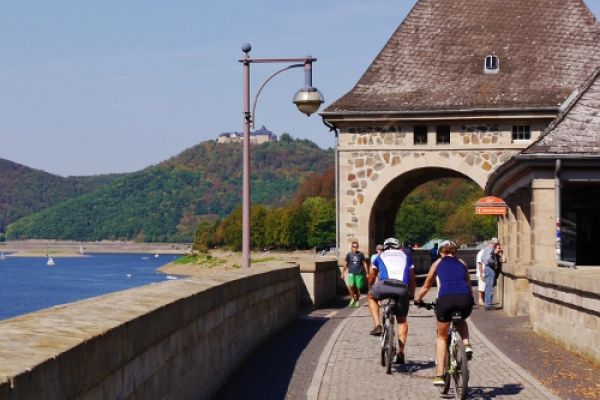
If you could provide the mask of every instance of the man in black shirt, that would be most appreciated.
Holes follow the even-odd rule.
[[[365,283],[365,279],[364,277],[367,270],[367,264],[365,255],[359,250],[359,246],[357,241],[353,241],[351,245],[352,247],[351,251],[347,254],[343,271],[343,276],[347,285],[351,299],[348,307],[360,307],[360,300],[361,288],[363,288]]]

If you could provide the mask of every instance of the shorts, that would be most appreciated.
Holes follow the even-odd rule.
[[[379,300],[395,297],[397,302],[396,309],[396,316],[404,317],[407,316],[409,308],[409,290],[407,286],[404,282],[396,280],[380,280],[375,282],[371,288],[370,294],[374,299]]]
[[[365,279],[363,275],[359,273],[359,274],[348,273],[346,280],[347,285],[351,287],[355,287],[359,289],[363,288],[365,283]]]
[[[472,311],[474,303],[473,298],[471,294],[450,294],[438,298],[435,311],[438,322],[450,322],[452,319],[452,314],[455,310],[461,312],[462,319],[468,318]]]
[[[477,268],[476,274],[478,282],[477,286],[477,290],[480,292],[485,292],[485,281],[481,276],[478,269]]]

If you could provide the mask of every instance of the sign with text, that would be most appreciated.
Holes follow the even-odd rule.
[[[494,196],[489,196],[479,199],[475,204],[475,213],[479,215],[506,215],[507,211],[507,207],[506,202],[499,198]]]

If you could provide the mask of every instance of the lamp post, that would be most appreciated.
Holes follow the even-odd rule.
[[[251,45],[246,43],[242,45],[241,50],[246,54],[239,60],[243,65],[243,163],[242,221],[242,263],[244,268],[250,268],[250,209],[251,205],[250,194],[250,128],[254,121],[253,115],[258,97],[263,88],[273,77],[286,70],[293,68],[303,67],[305,74],[305,86],[296,92],[293,101],[301,112],[308,116],[317,111],[324,100],[320,92],[312,86],[312,65],[317,59],[310,56],[299,58],[250,58]],[[251,113],[250,108],[250,63],[293,63],[277,71],[264,81],[257,93]]]

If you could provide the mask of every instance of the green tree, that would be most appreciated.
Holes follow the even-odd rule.
[[[198,226],[196,231],[193,245],[193,249],[202,252],[207,252],[213,245],[213,239],[215,235],[215,225],[210,223],[206,221],[202,221]]]
[[[224,218],[222,222],[224,239],[224,244],[234,250],[238,251],[242,249],[242,208],[238,207],[228,216]]]
[[[265,232],[266,246],[270,248],[281,248],[285,247],[283,243],[284,241],[284,233],[285,229],[283,224],[285,212],[283,208],[271,208],[268,213],[265,219]]]
[[[306,228],[308,217],[305,210],[301,207],[297,208],[293,207],[287,207],[283,209],[282,222],[283,227],[282,238],[282,247],[289,249],[307,248],[307,239]]]
[[[309,197],[303,202],[302,206],[308,218],[307,223],[307,243],[309,247],[318,248],[323,248],[335,243],[335,225],[336,221],[335,208],[335,202],[331,200],[327,200],[321,197]]]
[[[266,235],[266,230],[265,221],[268,213],[268,209],[264,205],[256,204],[251,206],[251,246],[254,248],[264,249],[268,244],[268,241]]]

